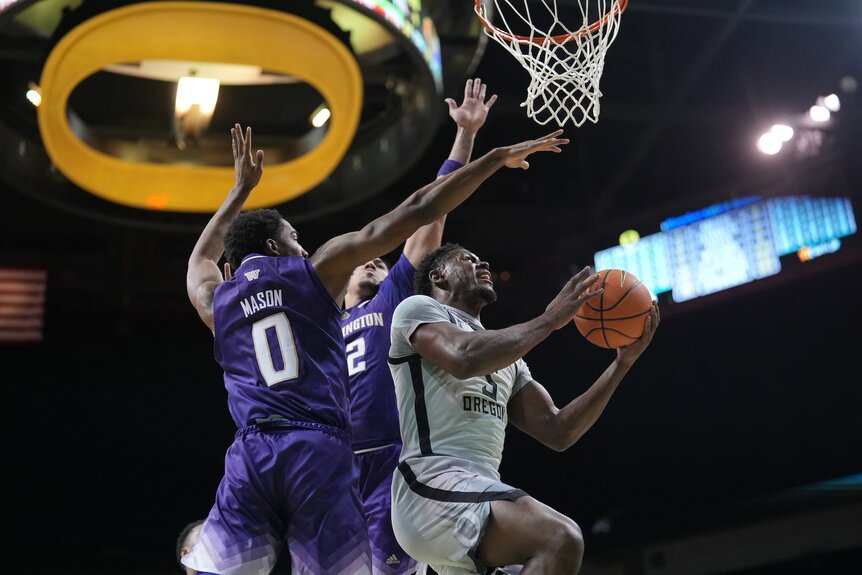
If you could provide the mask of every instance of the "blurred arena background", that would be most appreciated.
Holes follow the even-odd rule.
[[[297,227],[309,251],[334,234],[356,229],[432,179],[455,133],[442,98],[461,99],[465,79],[479,76],[499,98],[478,138],[474,155],[550,132],[527,118],[521,106],[529,78],[512,57],[482,34],[470,0],[347,0],[228,2],[111,2],[84,0],[0,0],[0,362],[3,366],[7,572],[176,574],[173,542],[184,524],[207,513],[233,431],[209,333],[201,327],[183,289],[187,258],[199,232],[232,183],[229,126],[251,125],[267,159],[261,195]],[[862,245],[856,228],[862,197],[862,113],[857,82],[862,80],[862,4],[847,0],[631,0],[604,65],[600,121],[565,130],[572,142],[561,155],[534,158],[529,171],[501,171],[448,219],[444,240],[461,243],[491,263],[500,297],[482,318],[488,327],[509,325],[535,316],[574,272],[585,265],[632,268],[656,292],[664,320],[653,344],[618,391],[598,424],[572,450],[554,454],[512,429],[503,461],[502,477],[578,521],[588,545],[583,574],[857,574],[862,564],[862,392],[858,372]],[[561,404],[582,391],[603,369],[611,352],[589,345],[571,325],[526,356],[535,376]],[[177,109],[177,83],[182,76],[221,79],[214,108]],[[564,14],[576,15],[578,0],[558,0]]]

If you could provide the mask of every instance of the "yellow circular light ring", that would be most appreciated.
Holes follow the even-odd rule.
[[[362,80],[359,66],[347,47],[325,29],[290,14],[244,5],[203,2],[147,2],[116,9],[89,19],[65,35],[48,57],[41,79],[43,102],[38,111],[39,127],[46,150],[57,168],[78,186],[104,199],[130,207],[188,212],[213,212],[219,207],[234,179],[234,168],[127,162],[92,149],[74,135],[68,121],[67,106],[69,97],[78,84],[107,65],[151,59],[182,60],[252,65],[298,78],[318,90],[330,109],[331,117],[325,138],[312,151],[291,161],[266,167],[263,179],[246,204],[247,208],[272,206],[306,193],[332,173],[346,154],[358,127],[362,102]],[[230,146],[229,134],[225,134],[225,146]]]

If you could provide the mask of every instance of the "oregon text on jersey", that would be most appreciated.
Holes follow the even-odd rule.
[[[480,395],[464,394],[462,398],[463,411],[493,416],[504,422],[506,421],[506,409],[505,405],[496,401]]]

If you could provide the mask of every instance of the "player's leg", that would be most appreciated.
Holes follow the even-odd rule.
[[[204,523],[195,545],[189,553],[182,557],[182,563],[201,573],[217,573],[225,575],[238,575],[267,573],[272,569],[283,546],[284,522],[270,502],[278,490],[272,476],[259,466],[258,462],[276,458],[277,447],[262,433],[253,433],[237,439],[229,448],[225,457],[225,474],[217,489],[216,502]]]
[[[579,571],[583,555],[583,540],[580,528],[574,521],[531,497],[525,496],[513,501],[491,501],[491,513],[477,550],[477,557],[487,566],[523,565],[522,575],[542,574],[547,575],[565,574],[570,575]]]
[[[295,430],[288,433],[293,437],[289,459],[279,463],[284,470],[285,514],[291,519],[287,528],[287,544],[291,557],[293,575],[371,575],[371,562],[367,528],[358,491],[354,454],[347,443],[327,433],[310,430]]]
[[[401,445],[392,445],[357,455],[360,471],[360,493],[368,526],[368,530],[372,556],[372,567],[374,575],[407,575],[415,572],[416,564],[399,545],[393,531],[391,516],[391,488],[393,473],[397,466],[401,449]]]
[[[484,529],[490,519],[492,502],[501,501],[515,501],[525,496],[524,492],[485,475],[451,466],[442,473],[434,471],[418,476],[407,462],[402,462],[393,478],[392,499],[392,519],[394,531],[403,548],[415,559],[428,567],[423,571],[426,575],[436,573],[441,575],[486,573],[486,566],[476,554]]]

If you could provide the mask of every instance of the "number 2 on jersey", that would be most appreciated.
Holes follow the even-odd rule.
[[[266,383],[270,387],[279,383],[297,378],[299,374],[298,357],[294,338],[289,321],[284,313],[277,313],[257,321],[252,325],[252,334],[256,357],[260,371]],[[269,329],[273,330],[280,354],[282,367],[278,369],[272,355],[267,333]]]
[[[366,363],[363,358],[366,350],[365,342],[363,337],[359,337],[346,346],[348,370],[348,374],[352,376],[366,369]]]

